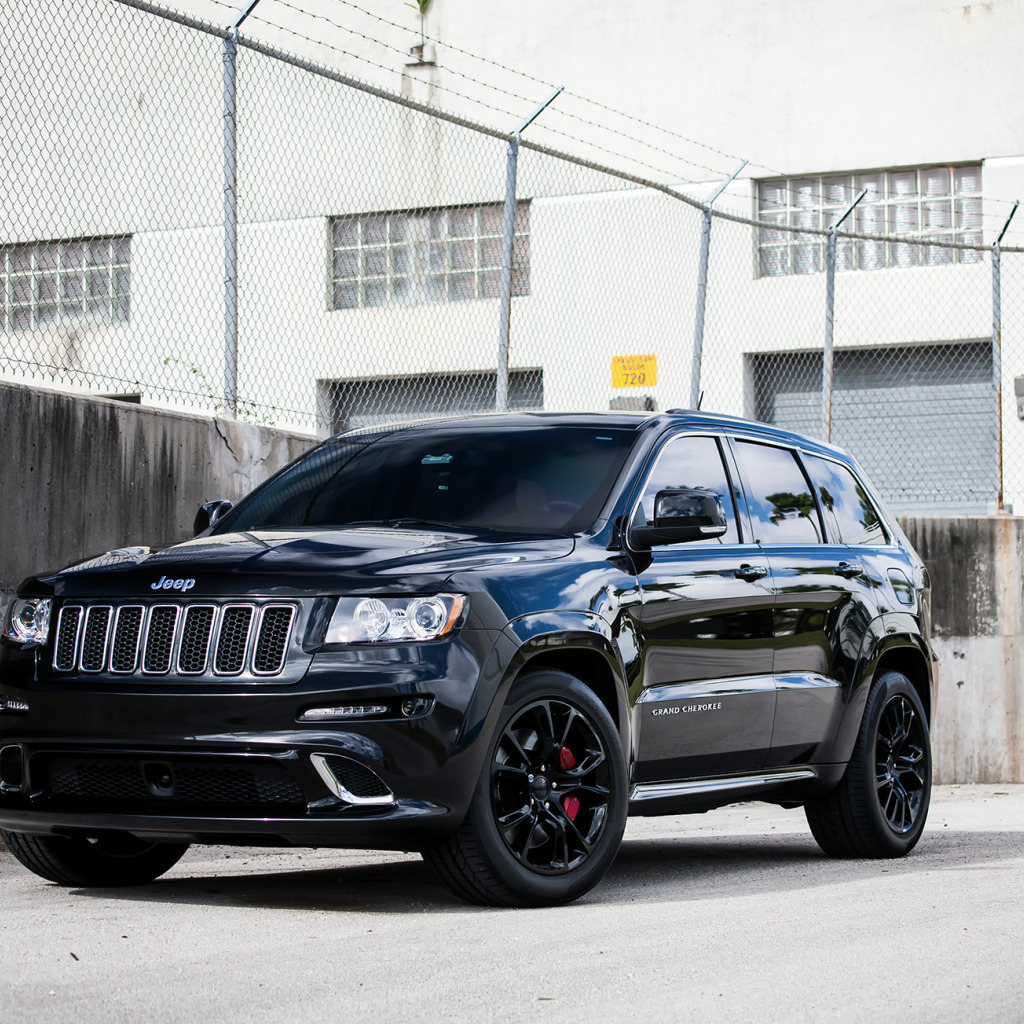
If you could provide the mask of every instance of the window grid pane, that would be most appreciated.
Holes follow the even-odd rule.
[[[330,222],[330,305],[335,309],[458,302],[499,296],[500,290],[504,210],[500,203],[477,207],[461,207],[444,210],[377,213],[335,218]],[[529,201],[522,201],[516,207],[512,276],[512,296],[529,295]]]
[[[128,321],[130,312],[130,235],[95,239],[77,239],[13,244],[0,248],[0,286],[4,299],[4,312],[0,330],[15,331],[50,328],[87,322],[106,324]]]
[[[851,227],[859,233],[883,235],[887,233],[947,243],[981,245],[981,166],[957,167],[941,166],[905,170],[873,171],[852,175],[837,174],[814,177],[774,179],[757,183],[758,219],[767,224],[786,224],[793,228],[826,230],[865,187],[869,191],[856,209]],[[980,252],[892,241],[881,238],[839,244],[837,266],[838,270],[864,270],[979,262]],[[824,236],[765,229],[759,231],[759,274],[764,277],[819,273],[824,269]]]

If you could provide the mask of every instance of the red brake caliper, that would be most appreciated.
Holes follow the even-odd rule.
[[[570,795],[563,797],[562,804],[564,810],[570,821],[575,821],[580,807],[580,800],[578,796]],[[577,763],[575,758],[571,751],[568,747],[563,746],[559,754],[558,764],[563,771],[567,771],[573,768]]]

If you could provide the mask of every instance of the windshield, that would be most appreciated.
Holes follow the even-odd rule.
[[[541,425],[518,428],[438,429],[425,432],[403,430],[343,437],[324,443],[248,497],[216,526],[215,533],[275,528],[334,527],[365,523],[397,525],[438,525],[510,532],[575,532],[593,522],[636,435],[632,430]]]

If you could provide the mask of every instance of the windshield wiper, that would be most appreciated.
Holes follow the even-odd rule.
[[[445,529],[465,530],[467,527],[452,523],[412,517],[403,517],[394,519],[382,520],[380,524],[393,527],[410,526],[418,526],[439,527]]]

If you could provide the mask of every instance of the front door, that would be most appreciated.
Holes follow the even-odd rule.
[[[653,526],[653,500],[658,491],[669,488],[701,488],[717,495],[726,513],[729,529],[721,538],[653,547],[649,564],[638,573],[642,597],[637,628],[642,642],[642,670],[633,695],[638,742],[636,782],[680,780],[729,772],[756,771],[763,763],[770,745],[776,697],[772,676],[773,595],[768,564],[757,547],[741,538],[733,490],[716,437],[688,435],[670,439],[659,452],[640,495],[644,519]]]

